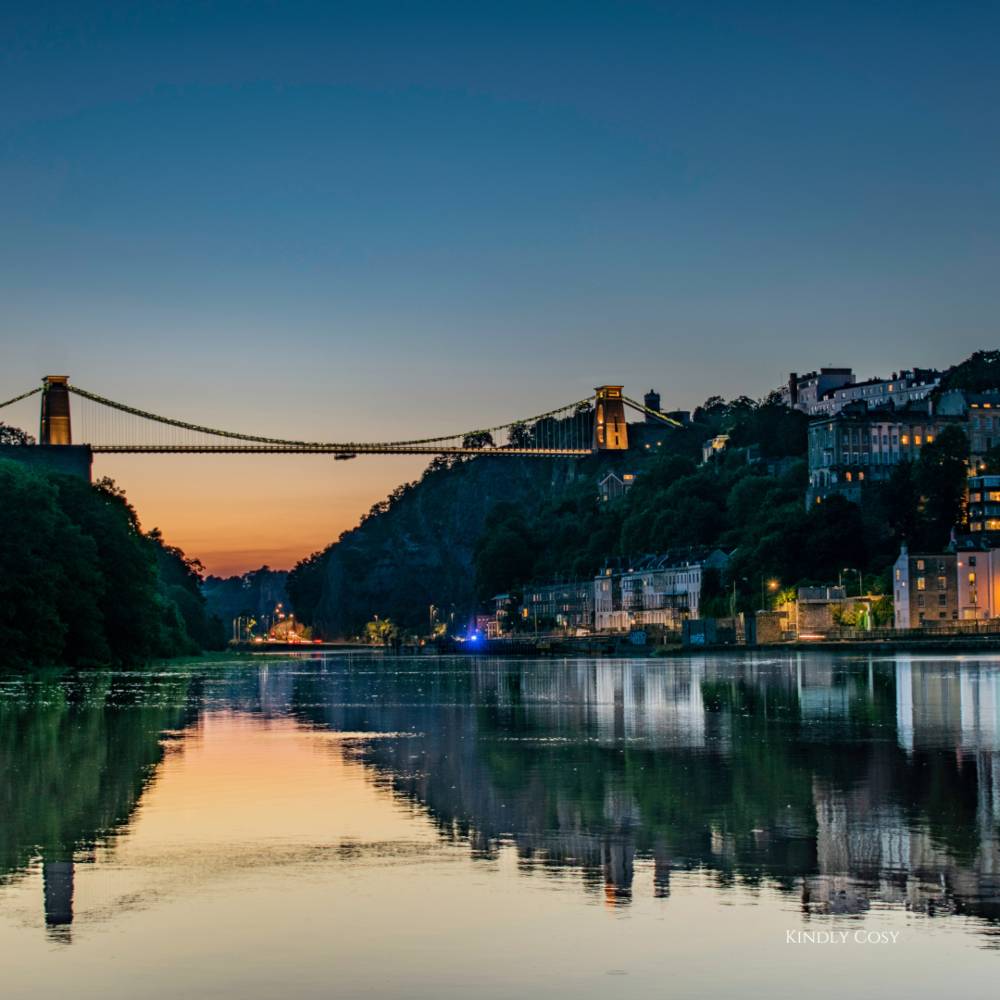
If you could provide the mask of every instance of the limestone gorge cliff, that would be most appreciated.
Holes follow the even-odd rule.
[[[589,460],[527,458],[521,459],[484,456],[450,465],[438,459],[418,482],[400,488],[386,501],[375,506],[358,527],[343,534],[338,542],[293,575],[292,596],[324,635],[357,634],[376,613],[409,628],[427,626],[430,604],[436,605],[446,617],[453,609],[458,616],[470,613],[476,605],[473,553],[489,512],[501,502],[533,508],[559,493],[583,475],[590,481],[594,471]],[[311,587],[306,578],[310,570],[315,577]]]

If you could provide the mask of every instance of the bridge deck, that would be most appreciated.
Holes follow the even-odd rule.
[[[131,454],[192,454],[215,453],[244,454],[325,454],[351,456],[365,454],[428,455],[448,455],[471,456],[496,455],[508,457],[584,457],[593,454],[593,449],[523,448],[480,448],[413,446],[396,447],[378,444],[294,446],[270,445],[234,445],[94,445],[90,447],[94,453]]]

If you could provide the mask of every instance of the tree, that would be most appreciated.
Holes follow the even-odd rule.
[[[22,446],[35,445],[35,438],[20,428],[16,427],[0,422],[0,445],[15,446]]]
[[[399,629],[390,619],[377,617],[366,624],[366,635],[370,643],[388,646],[395,642],[399,634]]]
[[[309,627],[316,623],[319,606],[322,598],[324,582],[331,546],[298,562],[289,574],[286,585],[291,606],[299,620]]]
[[[963,520],[963,507],[968,469],[969,442],[963,431],[956,427],[948,427],[933,441],[924,445],[914,471],[915,484],[920,497],[920,527],[916,541],[923,547],[940,548],[946,544],[952,528]]]
[[[977,392],[1000,388],[1000,349],[975,351],[969,358],[948,370],[942,379],[941,390],[961,389],[968,391]]]
[[[531,429],[523,422],[519,421],[511,425],[508,431],[508,443],[510,447],[519,449],[532,447],[533,435]]]
[[[807,452],[809,419],[806,414],[785,405],[776,392],[759,403],[747,400],[743,397],[730,403],[724,427],[730,436],[730,445],[734,447],[744,447],[755,444],[759,446],[761,455],[765,457],[804,456]]]
[[[481,449],[487,447],[493,447],[494,443],[494,439],[489,431],[474,431],[465,435],[463,439],[462,447],[469,449]]]
[[[478,596],[484,601],[496,594],[504,592],[519,584],[526,582],[533,576],[536,552],[525,520],[520,510],[512,504],[498,504],[488,517],[482,534],[475,548],[474,561]]]
[[[135,513],[120,490],[107,480],[93,486],[80,478],[28,470],[18,463],[0,460],[0,509],[10,513],[0,534],[0,644],[6,661],[18,664],[120,665],[146,662],[153,657],[188,653],[223,640],[220,632],[205,614],[198,564],[162,542],[157,533],[142,534]]]

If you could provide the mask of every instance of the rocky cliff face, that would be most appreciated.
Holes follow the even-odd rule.
[[[430,604],[438,605],[442,618],[454,610],[457,617],[469,614],[475,608],[473,552],[489,510],[499,502],[534,505],[562,489],[582,472],[576,460],[502,458],[485,456],[447,468],[429,471],[419,483],[397,492],[389,508],[368,517],[359,527],[345,534],[330,551],[326,562],[322,596],[317,611],[317,626],[327,635],[356,633],[376,614],[389,617],[405,627],[426,626]]]

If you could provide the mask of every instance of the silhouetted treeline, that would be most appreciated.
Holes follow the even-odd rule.
[[[156,658],[198,653],[201,649],[222,647],[222,625],[207,614],[201,591],[201,565],[176,548],[166,545],[157,530],[143,534],[134,511],[110,479],[93,485],[73,477],[41,473],[7,461],[0,461],[0,509],[5,514],[0,534],[0,662],[3,666],[140,664]]]
[[[273,570],[265,565],[256,570],[250,571],[241,575],[224,578],[215,576],[206,577],[202,586],[209,612],[227,625],[236,617],[252,617],[260,621],[273,614],[278,604],[288,605],[289,601],[286,586],[289,571]]]

